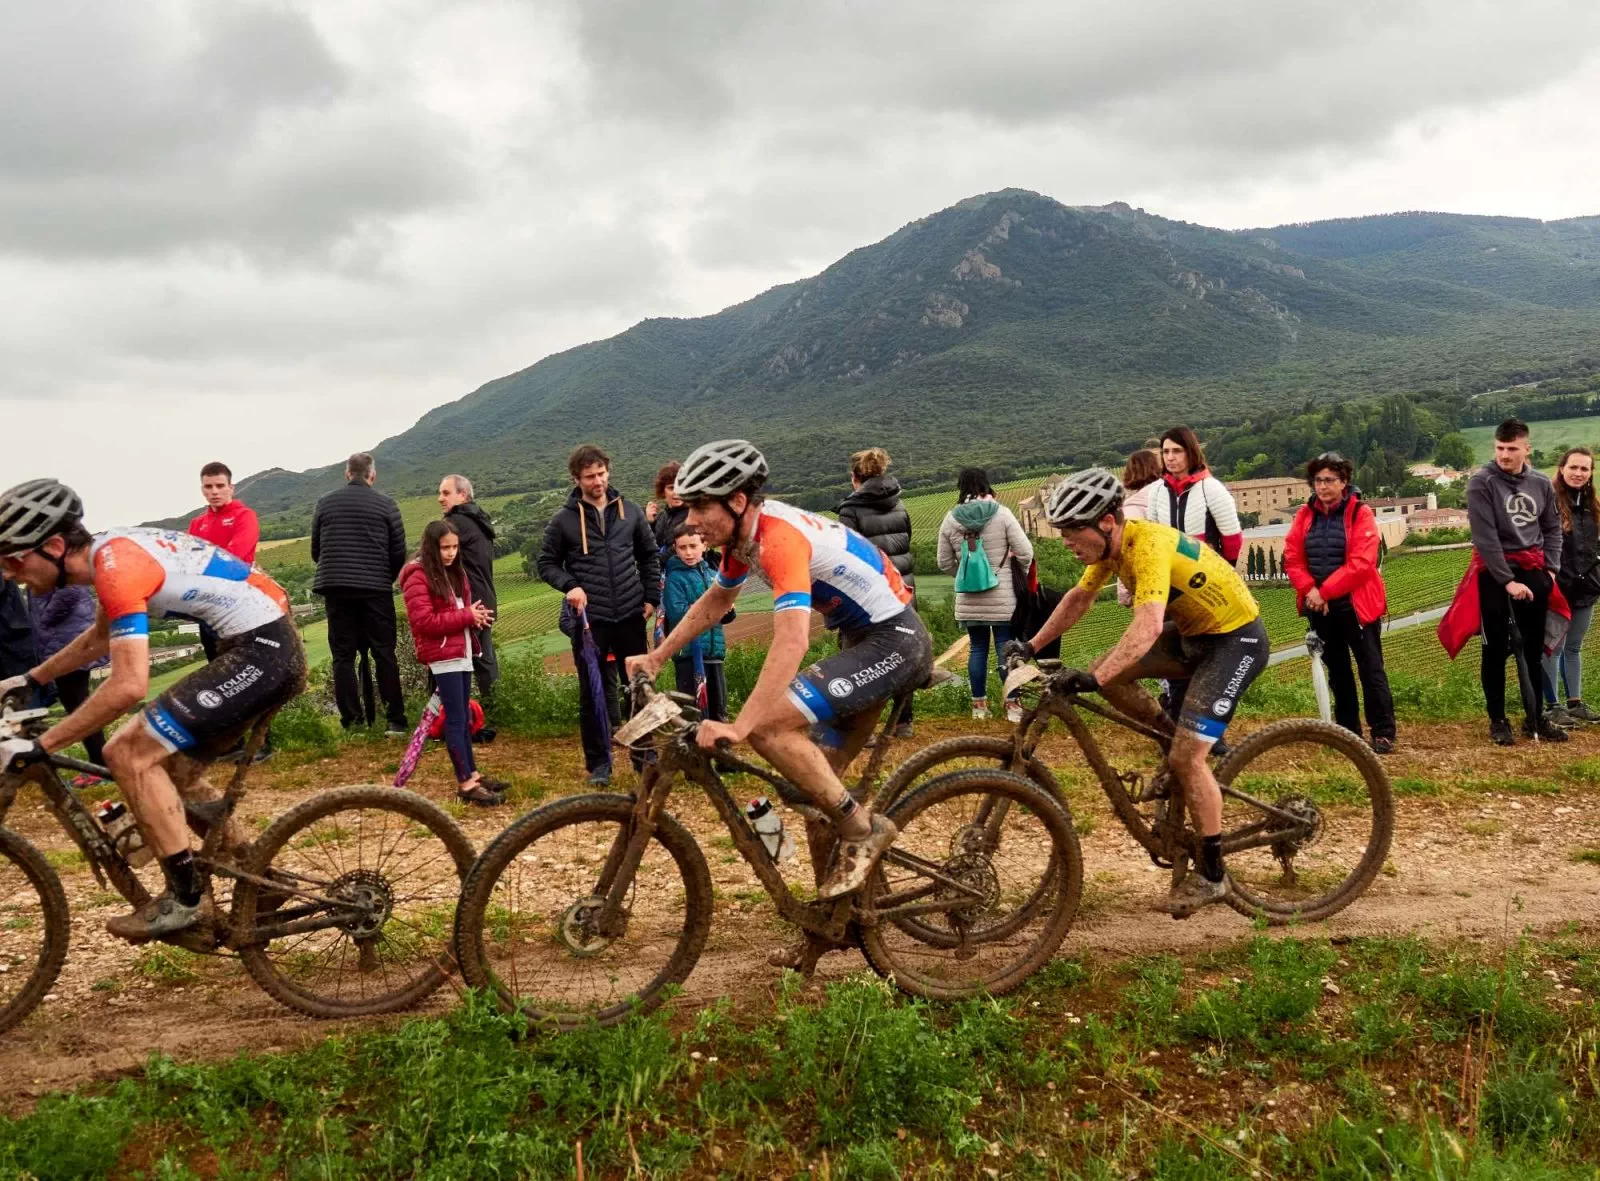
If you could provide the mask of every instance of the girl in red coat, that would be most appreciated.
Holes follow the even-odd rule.
[[[1335,452],[1326,452],[1309,462],[1306,475],[1314,495],[1299,510],[1286,537],[1283,568],[1296,591],[1300,612],[1324,644],[1323,654],[1338,724],[1358,735],[1362,734],[1360,710],[1350,663],[1354,659],[1361,684],[1372,748],[1381,755],[1392,752],[1396,735],[1394,708],[1382,656],[1381,627],[1387,607],[1384,583],[1378,568],[1380,537],[1375,516],[1352,485],[1352,463]]]
[[[430,668],[443,708],[445,740],[457,778],[459,798],[470,804],[489,806],[503,803],[506,784],[480,775],[475,763],[470,733],[470,698],[473,654],[477,645],[472,631],[492,625],[493,615],[480,601],[473,599],[465,570],[459,560],[459,537],[452,522],[437,519],[426,526],[417,556],[401,570],[400,582],[418,661]]]

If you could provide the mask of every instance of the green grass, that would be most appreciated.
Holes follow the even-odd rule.
[[[444,1018],[416,1019],[387,1032],[351,1032],[288,1054],[243,1054],[227,1062],[184,1066],[156,1056],[134,1078],[42,1099],[32,1112],[0,1122],[0,1175],[41,1177],[216,1175],[241,1178],[574,1176],[579,1143],[588,1176],[753,1177],[1281,1178],[1592,1178],[1600,1137],[1593,1050],[1598,1006],[1580,991],[1600,976],[1600,947],[1569,935],[1490,951],[1397,940],[1250,939],[1186,957],[1055,961],[1012,997],[937,1004],[908,1000],[872,976],[850,976],[812,997],[788,975],[771,1002],[735,1007],[730,999],[558,1037],[534,1033],[475,996]],[[175,985],[188,967],[154,964],[147,977]]]

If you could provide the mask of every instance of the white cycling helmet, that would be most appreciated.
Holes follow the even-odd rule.
[[[51,537],[80,522],[83,514],[83,502],[72,489],[54,479],[42,478],[23,482],[0,494],[0,555],[11,555],[35,549]]]
[[[1050,492],[1045,507],[1045,516],[1055,528],[1081,528],[1095,525],[1108,513],[1121,506],[1124,496],[1124,488],[1117,476],[1105,468],[1093,467],[1070,475]]]
[[[748,492],[760,487],[769,473],[767,462],[759,450],[747,440],[732,439],[709,443],[698,448],[683,463],[674,480],[674,493],[684,501],[702,498],[724,498],[740,491]]]

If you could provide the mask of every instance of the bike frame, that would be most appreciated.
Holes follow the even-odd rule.
[[[979,892],[947,875],[934,863],[891,847],[883,856],[883,862],[913,869],[929,882],[902,894],[880,898],[872,908],[862,908],[853,894],[830,901],[802,901],[793,894],[766,845],[748,824],[739,805],[718,774],[711,755],[696,746],[693,725],[673,741],[656,747],[657,759],[644,767],[639,790],[634,796],[631,830],[618,833],[600,873],[595,894],[606,899],[596,922],[600,934],[619,938],[626,929],[633,878],[679,775],[702,790],[718,814],[741,856],[752,868],[783,918],[826,946],[848,947],[850,922],[870,923],[950,908],[949,898],[929,899],[938,887],[977,898]],[[715,756],[718,763],[756,777],[771,786],[786,803],[826,815],[826,811],[778,774],[721,750]],[[909,694],[895,700],[894,707],[873,743],[873,753],[855,790],[871,792],[888,750],[890,731],[910,700]]]
[[[1158,863],[1164,860],[1176,867],[1178,854],[1191,858],[1199,854],[1199,838],[1182,821],[1150,826],[1138,810],[1137,804],[1172,799],[1175,788],[1180,819],[1186,806],[1182,788],[1166,761],[1173,736],[1138,721],[1113,708],[1079,694],[1060,693],[1046,685],[1036,706],[1026,711],[1014,734],[1018,765],[1026,765],[1053,718],[1061,719],[1093,770],[1114,812],[1126,830]],[[1154,741],[1163,756],[1147,787],[1139,773],[1122,774],[1112,766],[1082,715],[1086,711]],[[1304,819],[1218,781],[1223,796],[1243,802],[1265,814],[1264,819],[1223,834],[1223,855],[1271,845],[1306,828]],[[1128,792],[1129,783],[1142,784],[1137,797]],[[1266,818],[1277,818],[1281,826],[1272,826]]]
[[[221,798],[201,803],[184,800],[186,819],[203,840],[195,858],[205,874],[251,883],[302,900],[298,905],[275,908],[269,921],[257,920],[246,933],[231,928],[225,917],[218,915],[208,948],[236,947],[339,926],[358,913],[347,904],[289,882],[277,881],[252,874],[234,864],[216,861],[227,822],[242,795],[252,757],[263,741],[271,716],[260,719],[247,736],[243,757]],[[137,909],[152,899],[133,867],[61,775],[62,770],[90,774],[114,783],[112,772],[106,767],[57,754],[32,773],[8,778],[8,786],[0,791],[0,824],[4,820],[15,799],[19,779],[37,784],[52,814],[81,851],[100,886],[113,888]]]

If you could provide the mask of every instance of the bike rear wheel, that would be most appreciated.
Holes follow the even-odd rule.
[[[914,995],[941,1000],[1010,992],[1051,959],[1071,927],[1082,895],[1082,859],[1069,814],[1055,798],[1028,779],[1005,771],[976,769],[940,776],[899,800],[887,813],[901,831],[861,891],[860,907],[880,916],[860,929],[864,954],[874,969]],[[997,847],[979,846],[963,837],[973,831],[975,818],[999,807],[1004,807],[1004,839]],[[895,916],[896,907],[937,905],[911,916]]]
[[[334,789],[304,801],[276,820],[257,840],[246,871],[303,892],[293,893],[242,881],[235,882],[232,922],[241,960],[253,979],[280,1003],[317,1018],[360,1016],[399,1011],[421,1002],[445,982],[460,884],[475,859],[472,843],[446,813],[422,796],[385,786],[357,786]],[[273,927],[299,921],[313,928],[274,936]]]
[[[670,815],[662,813],[627,887],[619,931],[601,932],[603,901],[634,826],[633,798],[612,794],[589,794],[555,801],[524,816],[489,844],[466,880],[457,919],[456,946],[463,972],[470,985],[494,989],[504,1007],[520,1009],[535,1022],[563,1031],[591,1024],[606,1026],[659,1007],[669,986],[686,980],[703,950],[712,921],[713,901],[709,868],[694,838]]]
[[[1382,763],[1360,737],[1336,725],[1315,720],[1292,719],[1271,724],[1247,736],[1216,769],[1217,780],[1223,787],[1223,840],[1225,863],[1233,886],[1227,901],[1239,912],[1274,925],[1325,918],[1347,907],[1368,888],[1388,857],[1394,822],[1391,788]],[[1229,787],[1273,808],[1275,813],[1227,792]]]
[[[0,1033],[23,1021],[41,1002],[57,978],[66,955],[70,931],[69,909],[61,881],[40,852],[22,836],[8,829],[0,828]]]

